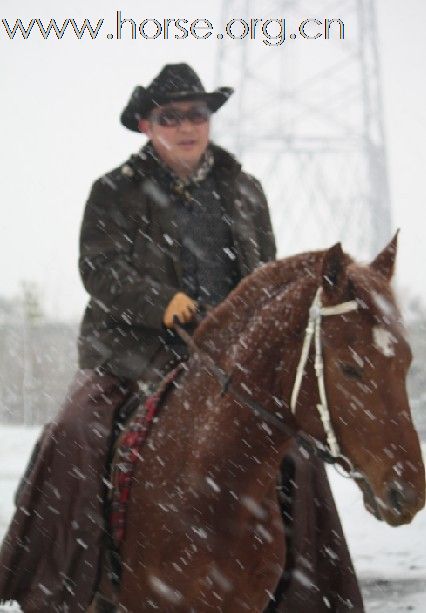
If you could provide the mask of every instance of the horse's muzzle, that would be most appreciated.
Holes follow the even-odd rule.
[[[394,479],[387,484],[384,497],[382,509],[382,513],[386,522],[392,525],[399,525],[409,523],[417,512],[422,506],[422,498],[414,486],[407,482],[398,479]]]

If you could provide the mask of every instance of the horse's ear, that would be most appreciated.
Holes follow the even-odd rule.
[[[389,282],[394,272],[395,263],[397,251],[397,244],[399,229],[386,247],[379,253],[375,259],[371,262],[370,267],[384,276]]]
[[[344,255],[340,241],[325,252],[323,259],[323,266],[322,270],[323,286],[324,291],[328,293],[332,292],[337,286],[339,286],[344,276]]]

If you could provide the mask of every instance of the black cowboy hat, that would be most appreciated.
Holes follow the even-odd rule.
[[[174,101],[182,101],[196,99],[204,100],[212,112],[216,112],[228,99],[233,94],[233,87],[221,87],[212,92],[206,92],[200,79],[194,70],[187,63],[165,65],[159,74],[147,88],[136,86],[129,101],[120,116],[121,124],[132,131],[139,132],[139,120],[147,117],[154,107]]]

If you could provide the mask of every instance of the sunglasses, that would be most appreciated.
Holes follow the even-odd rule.
[[[151,121],[163,127],[176,127],[182,124],[182,122],[186,120],[195,125],[200,125],[208,121],[211,115],[211,112],[208,107],[202,106],[194,106],[186,111],[182,111],[176,108],[165,109],[151,114]]]

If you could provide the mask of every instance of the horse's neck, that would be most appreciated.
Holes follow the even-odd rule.
[[[231,391],[222,396],[220,385],[213,375],[208,375],[201,364],[194,361],[189,367],[185,384],[177,393],[180,404],[191,398],[191,412],[186,414],[186,426],[192,433],[189,443],[191,447],[191,459],[186,463],[187,479],[195,489],[203,488],[205,483],[235,492],[239,496],[252,495],[254,490],[267,490],[276,477],[280,463],[289,442],[280,437],[253,414],[247,406],[236,400]]]
[[[310,307],[317,288],[317,281],[314,275],[307,278],[299,278],[288,284],[274,298],[266,302],[246,324],[237,340],[219,356],[218,360],[226,372],[239,381],[242,386],[249,389],[249,393],[262,404],[268,403],[266,408],[274,412],[282,408],[282,412],[289,412],[291,394],[302,349],[304,334],[308,319]],[[283,404],[277,406],[276,399],[281,400]]]
[[[285,321],[281,325],[282,338],[277,338],[277,328],[274,321],[274,312],[268,312],[265,307],[265,321],[260,316],[252,320],[236,343],[229,347],[225,356],[218,355],[218,361],[232,381],[229,391],[221,395],[221,385],[213,369],[209,369],[210,359],[194,356],[190,363],[183,394],[195,406],[193,446],[195,460],[193,469],[201,475],[212,474],[212,480],[215,474],[229,475],[228,486],[245,490],[250,489],[254,481],[267,483],[275,478],[279,466],[289,444],[289,437],[265,422],[249,408],[250,402],[243,402],[241,396],[258,403],[272,414],[280,411],[288,425],[293,422],[289,406],[290,398],[302,341],[285,327]],[[296,304],[291,313],[299,319],[306,316],[309,305],[305,305],[313,292],[314,283],[311,287],[296,288],[295,292],[301,302],[300,310]],[[232,390],[239,390],[238,399]]]

